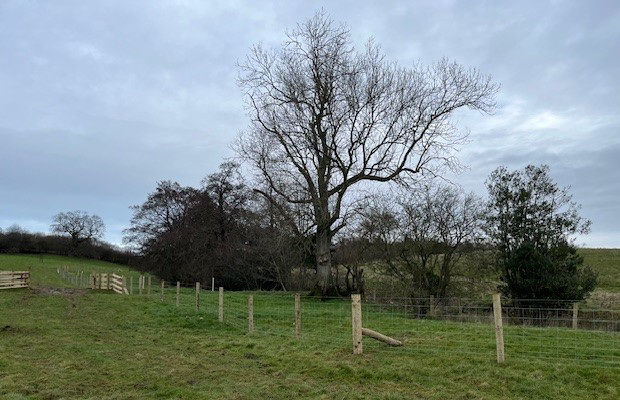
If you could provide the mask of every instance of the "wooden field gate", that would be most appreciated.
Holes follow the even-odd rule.
[[[26,288],[30,286],[30,271],[0,271],[0,289]]]
[[[124,276],[118,275],[114,273],[93,273],[91,276],[91,288],[94,289],[111,290],[119,294],[129,294],[129,291],[127,289],[126,280]]]

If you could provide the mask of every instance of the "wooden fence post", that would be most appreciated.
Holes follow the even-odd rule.
[[[177,281],[176,288],[176,306],[179,307],[180,301],[180,283],[181,282]]]
[[[96,274],[93,272],[92,271],[90,276],[91,280],[91,289],[96,289]]]
[[[139,295],[142,295],[143,293],[143,287],[144,279],[144,275],[141,274],[139,277],[139,281],[138,284],[139,288],[138,289]]]
[[[352,306],[352,322],[353,344],[353,354],[363,354],[362,339],[362,323],[361,300],[361,294],[351,294]]]
[[[251,333],[254,331],[253,307],[253,295],[249,295],[248,298],[248,332]]]
[[[214,290],[214,277],[212,277],[212,293]]]
[[[103,288],[103,273],[99,273],[98,275],[99,285],[99,289],[102,290]]]
[[[163,302],[164,300],[164,290],[165,282],[166,281],[162,280],[160,286],[161,286],[160,291],[160,301]]]
[[[504,345],[503,331],[502,316],[502,310],[500,294],[496,293],[497,294],[493,294],[493,304],[494,324],[495,328],[496,340],[497,362],[502,364],[505,360]]]
[[[301,339],[301,306],[300,293],[295,293],[295,297],[294,295],[295,301],[295,335],[296,339]]]
[[[130,275],[130,281],[129,294],[132,295],[133,295],[133,275]]]
[[[110,283],[111,274],[109,271],[107,274],[107,290],[110,290],[111,288],[111,281]]]
[[[148,282],[147,295],[151,296],[152,281],[152,277],[150,274],[148,277]]]
[[[218,320],[219,322],[223,322],[224,318],[224,289],[223,287],[219,287],[219,299],[218,316]]]
[[[198,311],[200,306],[199,302],[200,292],[200,282],[196,282],[196,286],[195,301],[195,307],[196,311]]]
[[[573,310],[572,321],[572,329],[577,329],[578,327],[578,303],[573,303],[573,307],[572,312]]]

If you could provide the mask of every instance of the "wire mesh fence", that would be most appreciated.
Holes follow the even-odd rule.
[[[210,282],[207,287],[191,282],[165,282],[156,277],[139,274],[125,277],[130,295],[145,297],[186,312],[193,310],[242,334],[250,334],[256,337],[272,336],[300,340],[304,345],[330,349],[352,349],[352,310],[351,299],[342,297],[322,299],[300,295],[297,301],[294,293],[282,292],[222,292]],[[363,341],[364,352],[434,353],[481,358],[490,360],[495,359],[498,348],[492,298],[479,299],[451,298],[365,298],[362,302],[362,326],[402,342],[402,346],[394,347],[366,337]],[[506,359],[533,359],[560,362],[571,361],[601,367],[620,367],[620,310],[612,307],[601,308],[568,301],[524,299],[503,299],[501,307],[502,329]],[[74,275],[65,271],[60,274],[80,287],[90,287]]]

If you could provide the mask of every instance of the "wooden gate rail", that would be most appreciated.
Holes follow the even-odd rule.
[[[0,271],[0,289],[26,288],[30,286],[30,271]]]

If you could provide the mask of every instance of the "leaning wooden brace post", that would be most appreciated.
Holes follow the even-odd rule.
[[[164,300],[164,290],[165,282],[166,281],[162,280],[160,286],[160,301],[163,302]]]
[[[402,342],[388,336],[382,334],[373,330],[366,328],[362,328],[362,335],[370,337],[377,340],[385,343],[391,346],[402,346]]]
[[[578,303],[573,303],[573,307],[572,312],[573,312],[572,319],[572,329],[577,329],[578,327]]]
[[[195,307],[196,311],[198,311],[200,306],[200,282],[196,282],[195,293]]]
[[[253,307],[253,295],[249,295],[248,298],[248,332],[251,333],[254,331]]]
[[[502,310],[500,294],[496,293],[497,294],[493,294],[493,305],[494,321],[496,338],[497,360],[498,363],[502,363],[505,361],[504,344],[503,332],[502,315]]]
[[[353,346],[353,354],[363,354],[362,339],[362,323],[361,300],[361,294],[351,294],[352,306],[352,324]]]
[[[295,335],[296,339],[300,339],[301,337],[301,306],[300,293],[295,293]]]
[[[181,282],[177,281],[176,288],[176,307],[179,307],[180,301],[180,283]]]
[[[224,289],[223,287],[219,287],[219,299],[218,316],[218,320],[219,322],[223,322],[224,318]]]

